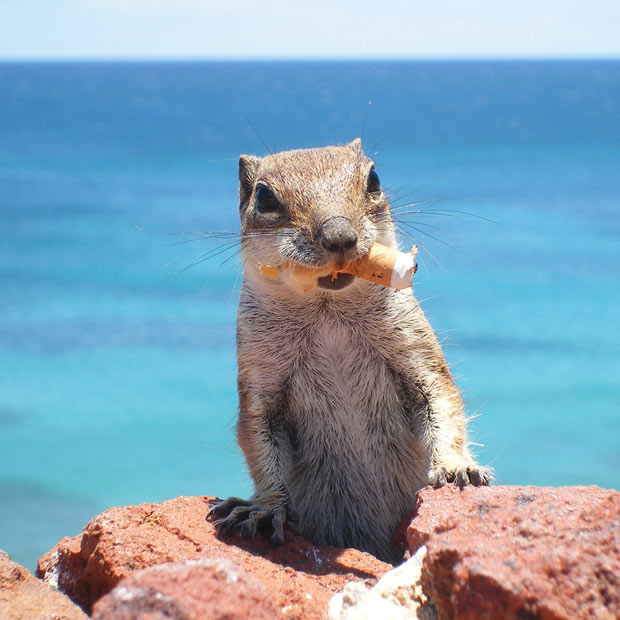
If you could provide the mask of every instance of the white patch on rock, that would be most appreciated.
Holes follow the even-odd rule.
[[[320,556],[321,550],[313,546],[312,548],[312,552],[314,557],[314,560],[317,565],[317,566],[321,566],[323,562],[323,560]]]
[[[46,568],[45,575],[43,580],[45,584],[54,589],[58,591],[59,577],[59,553],[57,549],[52,555],[52,559],[50,563]]]
[[[112,590],[110,594],[111,597],[121,603],[130,603],[134,602],[141,603],[145,601],[152,600],[171,602],[173,601],[173,597],[164,594],[160,592],[153,592],[152,589],[134,585],[126,586],[121,584]]]
[[[373,620],[377,618],[384,620],[409,620],[413,618],[421,620],[437,620],[437,615],[434,607],[422,590],[421,579],[422,561],[426,552],[426,547],[422,546],[415,555],[406,562],[387,573],[371,588],[360,582],[348,582],[342,592],[331,598],[328,609],[328,620]]]
[[[112,591],[111,596],[118,601],[125,603],[133,601],[137,599],[140,600],[146,599],[150,592],[147,589],[139,587],[129,587],[122,585],[120,585]]]

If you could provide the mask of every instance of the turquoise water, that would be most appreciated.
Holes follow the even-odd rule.
[[[91,516],[112,505],[156,501],[183,494],[249,494],[252,488],[234,438],[236,406],[234,331],[240,267],[235,245],[166,233],[237,230],[237,155],[342,142],[360,135],[396,205],[419,200],[425,213],[403,217],[400,224],[423,247],[414,289],[437,332],[472,414],[482,414],[470,424],[481,461],[494,465],[499,483],[552,485],[593,484],[620,489],[620,173],[620,62],[428,63],[0,64],[0,547],[29,567],[62,536],[76,534]]]

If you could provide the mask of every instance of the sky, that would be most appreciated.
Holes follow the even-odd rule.
[[[306,2],[290,0],[103,0],[0,0],[0,59],[171,59],[424,58],[568,58],[620,57],[620,0],[341,0]]]

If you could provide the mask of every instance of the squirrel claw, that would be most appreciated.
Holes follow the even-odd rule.
[[[458,468],[452,471],[442,466],[432,469],[429,473],[428,480],[429,484],[435,488],[439,488],[444,486],[448,483],[455,483],[457,487],[462,488],[470,484],[474,486],[483,486],[488,485],[492,477],[492,472],[491,468],[474,465],[473,466]]]
[[[251,506],[250,502],[236,497],[231,497],[226,500],[222,500],[218,498],[210,501],[209,504],[210,508],[205,519],[210,521],[212,517],[219,518],[227,515],[235,508],[239,506]]]

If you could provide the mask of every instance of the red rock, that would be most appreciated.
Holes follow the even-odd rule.
[[[234,536],[218,539],[212,524],[205,520],[211,497],[181,497],[161,503],[110,509],[90,521],[79,537],[62,540],[49,552],[39,560],[37,575],[45,579],[54,574],[61,590],[87,610],[102,596],[107,593],[123,579],[138,570],[164,563],[205,558],[230,560],[257,579],[269,594],[277,609],[283,610],[286,618],[319,618],[324,616],[331,596],[342,589],[349,580],[381,577],[391,566],[363,552],[315,546],[287,527],[284,545],[274,548],[260,536],[247,540]]]
[[[422,583],[433,599],[441,618],[465,620],[482,619],[538,619],[543,620],[620,619],[620,493],[595,487],[544,488],[538,487],[467,487],[462,490],[447,486],[439,490],[425,489],[418,493],[415,517],[406,533],[412,554],[425,543],[427,551],[423,564]]]
[[[230,561],[202,559],[163,564],[138,571],[121,581],[119,585],[97,602],[93,611],[93,620],[140,620],[146,617],[186,620],[228,620],[234,618],[251,618],[255,620],[271,620],[280,615],[268,594],[256,580],[246,574]]]
[[[82,610],[61,593],[38,580],[24,567],[10,560],[8,555],[0,550],[0,619],[5,620],[87,620],[87,617]]]
[[[405,560],[410,558],[409,545],[407,539],[407,534],[408,528],[415,514],[415,510],[413,510],[403,518],[391,537],[391,542],[393,546],[403,551],[405,555]]]

